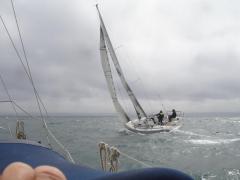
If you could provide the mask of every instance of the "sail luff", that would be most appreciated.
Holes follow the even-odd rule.
[[[102,30],[102,28],[100,28],[100,49],[101,61],[104,73],[107,83],[110,93],[114,106],[116,110],[120,115],[126,122],[130,121],[130,119],[122,107],[118,100],[117,95],[115,89],[113,80],[110,66],[109,62],[108,57],[106,46],[103,33]]]
[[[140,104],[136,98],[133,92],[128,84],[125,79],[124,75],[123,75],[121,67],[119,63],[113,47],[107,32],[102,18],[99,10],[97,6],[97,8],[101,24],[102,32],[105,38],[106,44],[107,46],[111,57],[116,70],[118,75],[119,75],[121,81],[127,93],[130,98],[131,102],[132,102],[135,109],[137,113],[139,119],[139,116],[143,117],[147,117],[147,116]]]

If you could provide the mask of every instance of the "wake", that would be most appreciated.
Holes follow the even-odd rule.
[[[212,138],[212,136],[205,135],[196,133],[190,131],[186,131],[177,129],[175,129],[171,132],[178,133],[192,136],[204,137],[207,138]]]
[[[203,139],[194,139],[184,140],[184,142],[185,142],[198,145],[210,145],[223,144],[227,144],[240,141],[240,138],[225,139],[219,138],[215,138],[211,136],[195,133],[190,131],[187,131],[179,130],[178,129],[173,132],[178,133],[192,136],[196,136],[201,138]]]

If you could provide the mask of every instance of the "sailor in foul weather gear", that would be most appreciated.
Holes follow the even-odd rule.
[[[158,121],[159,119],[159,124],[162,125],[163,125],[164,112],[163,114],[162,110],[160,110],[160,111],[157,115]]]
[[[169,115],[169,122],[171,122],[174,117],[175,119],[177,115],[175,109],[172,110],[172,115]]]

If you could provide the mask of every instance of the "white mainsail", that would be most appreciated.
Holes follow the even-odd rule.
[[[130,87],[126,81],[119,63],[113,47],[107,32],[98,7],[99,6],[96,6],[97,8],[101,24],[101,30],[100,34],[102,37],[101,41],[104,41],[104,45],[107,46],[108,49],[112,60],[118,75],[127,93],[130,98],[131,102],[132,102],[135,109],[138,117],[139,119],[142,117],[148,117],[139,103]],[[102,54],[103,54],[101,50],[101,57],[103,58]],[[106,59],[107,57],[108,56],[104,57]],[[105,76],[107,79],[106,73]],[[113,93],[110,90],[111,94]],[[113,91],[115,91],[114,89],[113,87]],[[114,98],[113,101],[115,101]],[[118,104],[120,105],[119,102]],[[109,84],[108,86],[110,86]],[[114,97],[116,97],[115,95]],[[106,47],[105,48],[106,50]],[[112,97],[113,99],[113,96]],[[116,105],[115,106],[116,108]]]

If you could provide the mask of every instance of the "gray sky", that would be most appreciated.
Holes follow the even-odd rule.
[[[126,77],[140,102],[147,112],[158,111],[163,103],[167,109],[175,108],[186,112],[239,111],[240,105],[240,85],[239,81],[240,73],[240,1],[236,0],[140,0],[50,0],[15,0],[14,3],[33,76],[37,88],[49,112],[56,113],[102,113],[115,112],[107,88],[100,62],[99,47],[99,21],[94,4],[99,3],[99,8],[101,12],[111,39]],[[10,93],[17,102],[30,112],[37,112],[31,87],[1,23],[0,25],[0,71],[6,82]],[[19,49],[20,45],[11,5],[10,0],[0,0],[0,14],[3,18]],[[7,99],[7,95],[0,84],[0,100]],[[4,112],[10,106],[1,104],[0,112]]]

